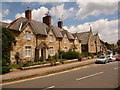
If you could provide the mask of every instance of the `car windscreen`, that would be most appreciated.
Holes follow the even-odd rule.
[[[106,57],[104,56],[100,56],[99,59],[104,59]]]

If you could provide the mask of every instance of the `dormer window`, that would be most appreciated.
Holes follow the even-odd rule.
[[[67,44],[68,40],[65,36],[64,41],[65,44],[66,42]]]
[[[51,42],[55,41],[54,40],[53,35],[50,35],[49,40]]]
[[[25,35],[26,33],[25,37],[26,35],[26,40],[31,40],[31,32],[27,31],[26,31]]]

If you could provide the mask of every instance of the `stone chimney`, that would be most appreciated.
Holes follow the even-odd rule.
[[[63,22],[59,19],[58,23],[58,27],[62,29],[63,25]]]
[[[44,23],[49,26],[51,26],[51,16],[47,14],[46,13],[44,18],[43,16],[43,23]]]
[[[25,11],[25,16],[28,20],[32,20],[32,12],[29,8],[28,6],[28,10]]]

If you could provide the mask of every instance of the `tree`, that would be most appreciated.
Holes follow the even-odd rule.
[[[109,50],[113,51],[114,47],[115,47],[114,44],[110,44],[106,42],[105,45]]]
[[[120,38],[117,42],[118,48],[117,52],[118,52],[119,55],[120,53]]]
[[[2,73],[6,73],[10,71],[10,52],[12,49],[13,44],[12,46],[13,42],[15,45],[15,39],[13,34],[10,30],[6,28],[2,28]]]
[[[118,40],[117,43],[118,46],[120,46],[120,40]]]

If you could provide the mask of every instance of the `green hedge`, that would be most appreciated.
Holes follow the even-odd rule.
[[[10,72],[10,67],[11,69],[10,64],[10,52],[12,49],[12,44],[14,43],[15,45],[15,39],[13,33],[9,30],[5,28],[2,28],[2,74]]]
[[[69,59],[67,60],[73,59],[77,59],[79,56],[79,52],[74,51],[70,51],[66,52],[62,51],[60,52],[60,56],[62,56],[62,59]]]

